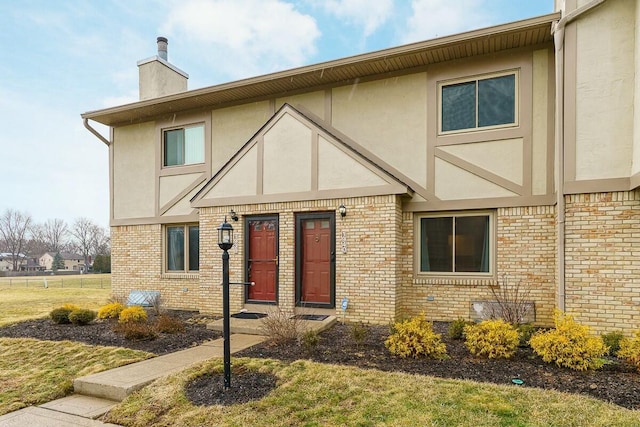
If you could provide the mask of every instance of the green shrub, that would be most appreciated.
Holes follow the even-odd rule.
[[[536,331],[536,329],[533,325],[529,324],[522,324],[517,327],[517,329],[519,336],[519,347],[528,347],[530,339]]]
[[[100,319],[118,319],[121,312],[126,308],[123,304],[119,302],[113,302],[103,306],[98,310],[97,317]]]
[[[590,335],[590,327],[578,324],[571,316],[556,311],[554,322],[556,328],[545,332],[535,333],[530,340],[530,345],[535,353],[548,363],[554,362],[559,366],[581,371],[600,368],[606,362],[601,358],[609,351],[603,342],[602,338]]]
[[[161,333],[167,333],[171,334],[185,332],[185,327],[184,322],[180,319],[176,317],[165,314],[158,316],[155,325],[156,330]]]
[[[312,353],[318,345],[320,341],[320,337],[318,333],[314,330],[308,330],[302,334],[300,339],[300,343],[308,354]]]
[[[351,337],[354,341],[357,347],[362,346],[369,332],[369,330],[363,323],[359,322],[351,325],[350,333],[351,331]]]
[[[484,356],[492,359],[499,358],[510,358],[516,351],[520,342],[519,335],[515,327],[502,319],[495,319],[491,320],[486,320],[478,324],[464,326],[465,344],[471,353],[478,356]]]
[[[640,330],[637,330],[635,333],[633,338],[622,338],[620,341],[620,348],[617,353],[618,357],[625,359],[629,363],[633,365],[640,371]]]
[[[620,341],[624,338],[624,334],[620,331],[614,331],[602,335],[602,339],[604,343],[609,349],[608,354],[611,355],[615,355],[620,349]]]
[[[71,323],[69,317],[69,316],[72,311],[80,309],[77,305],[71,304],[64,304],[64,305],[51,311],[50,313],[50,317],[54,323],[59,324],[67,324]]]
[[[152,340],[156,338],[158,334],[156,330],[149,324],[145,322],[141,321],[128,321],[126,322],[122,322],[115,326],[115,331],[124,335],[125,339],[134,341],[141,340]]]
[[[92,322],[96,317],[96,312],[88,309],[76,309],[71,312],[68,316],[69,321],[73,324],[81,326],[86,325]]]
[[[120,314],[118,319],[119,323],[145,322],[147,319],[147,314],[145,310],[140,306],[132,306],[124,309]]]
[[[448,329],[448,336],[453,339],[460,340],[464,338],[464,330],[465,326],[472,325],[475,323],[470,321],[459,318],[458,319],[450,323]]]
[[[432,323],[427,321],[424,313],[407,320],[395,323],[392,328],[393,332],[384,343],[392,354],[405,358],[410,357],[418,358],[422,356],[442,359],[446,358],[446,345],[441,340],[441,334],[436,334],[433,330]]]

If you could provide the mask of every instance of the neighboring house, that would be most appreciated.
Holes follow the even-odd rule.
[[[159,55],[139,62],[140,102],[82,114],[86,126],[109,146],[111,203],[112,285],[115,295],[124,297],[132,290],[159,290],[166,306],[219,314],[222,310],[221,258],[216,229],[226,217],[234,227],[235,245],[231,250],[231,282],[255,281],[255,287],[232,286],[231,310],[254,309],[274,304],[287,311],[315,310],[340,315],[343,298],[348,298],[347,320],[380,323],[422,312],[435,321],[474,317],[493,297],[489,287],[505,287],[505,281],[529,289],[537,324],[551,325],[554,309],[562,309],[600,331],[640,328],[640,190],[640,0],[581,1],[565,0],[558,13],[187,92],[187,75],[166,61],[166,39],[159,38]],[[110,140],[98,136],[89,120],[111,126]]]
[[[20,271],[34,272],[35,271],[44,271],[45,267],[39,264],[39,259],[37,258],[27,258],[26,263],[21,264],[20,267]]]
[[[0,271],[13,271],[13,255],[10,253],[4,253],[0,252]],[[21,270],[23,266],[27,263],[27,258],[22,254],[18,254],[18,270]]]
[[[64,268],[59,270],[84,271],[84,258],[80,255],[73,253],[64,252],[60,252],[61,257],[64,263]],[[52,266],[54,258],[56,254],[55,252],[47,252],[39,257],[39,264],[47,270],[52,270]]]

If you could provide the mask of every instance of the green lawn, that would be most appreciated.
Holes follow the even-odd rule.
[[[8,278],[0,278],[0,326],[35,318],[47,317],[51,310],[66,303],[73,303],[83,308],[96,309],[107,303],[111,295],[110,275],[93,276],[91,281],[87,281],[90,275],[82,279],[75,275],[73,279],[64,278],[65,286],[48,286],[46,289],[43,285],[43,278],[39,278],[40,286],[35,286],[34,278],[30,278],[29,286],[19,286],[14,281],[10,287]],[[50,284],[52,279],[47,279]],[[102,280],[102,287],[99,286]]]
[[[42,341],[26,339],[0,338],[0,415],[31,405],[41,404],[73,393],[72,382],[74,378],[106,370],[152,357],[149,353],[120,348],[92,346],[65,341],[61,342]]]
[[[504,386],[397,373],[391,373],[303,361],[288,363],[259,359],[234,359],[234,369],[241,366],[275,374],[278,378],[278,387],[264,398],[250,403],[228,406],[197,406],[190,403],[184,393],[185,385],[190,381],[203,375],[213,374],[221,377],[222,365],[221,360],[213,360],[160,380],[134,394],[109,413],[107,421],[128,426],[200,426],[205,425],[228,426],[465,426],[474,427],[497,426],[640,426],[640,412],[628,410],[587,397],[513,386]]]

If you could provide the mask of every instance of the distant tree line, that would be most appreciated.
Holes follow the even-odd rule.
[[[35,223],[30,214],[12,209],[6,209],[0,217],[0,252],[5,252],[11,255],[13,261],[12,270],[18,271],[23,257],[30,258],[36,258],[47,252],[54,255],[54,264],[58,267],[65,264],[59,254],[63,252],[75,253],[82,256],[84,260],[85,271],[89,271],[90,259],[94,258],[94,264],[99,259],[100,272],[110,272],[110,242],[109,229],[101,227],[88,218],[81,217],[76,219],[70,225],[61,219],[49,219],[43,223]]]

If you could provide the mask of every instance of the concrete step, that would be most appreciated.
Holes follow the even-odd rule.
[[[32,427],[118,427],[117,425],[105,423],[89,418],[84,418],[80,416],[68,414],[40,407],[29,407],[7,414],[0,416],[0,427],[23,427],[27,426]]]
[[[103,415],[120,402],[111,400],[77,394],[72,395],[40,405],[39,407],[67,414],[81,416],[79,417],[95,419]]]
[[[75,393],[116,401],[122,401],[130,394],[142,388],[156,379],[171,373],[182,370],[195,363],[201,362],[216,357],[223,357],[223,339],[218,339],[198,346],[102,372],[75,379],[73,384]],[[254,335],[234,334],[230,337],[232,353],[239,351],[264,341],[266,337]]]
[[[251,319],[233,318],[230,318],[230,333],[235,334],[262,335],[266,332],[263,327],[263,318],[259,319]],[[313,330],[317,332],[321,332],[329,328],[337,322],[337,318],[331,315],[322,320],[299,320],[301,331]],[[223,319],[219,319],[207,324],[207,329],[219,331],[223,331]]]

